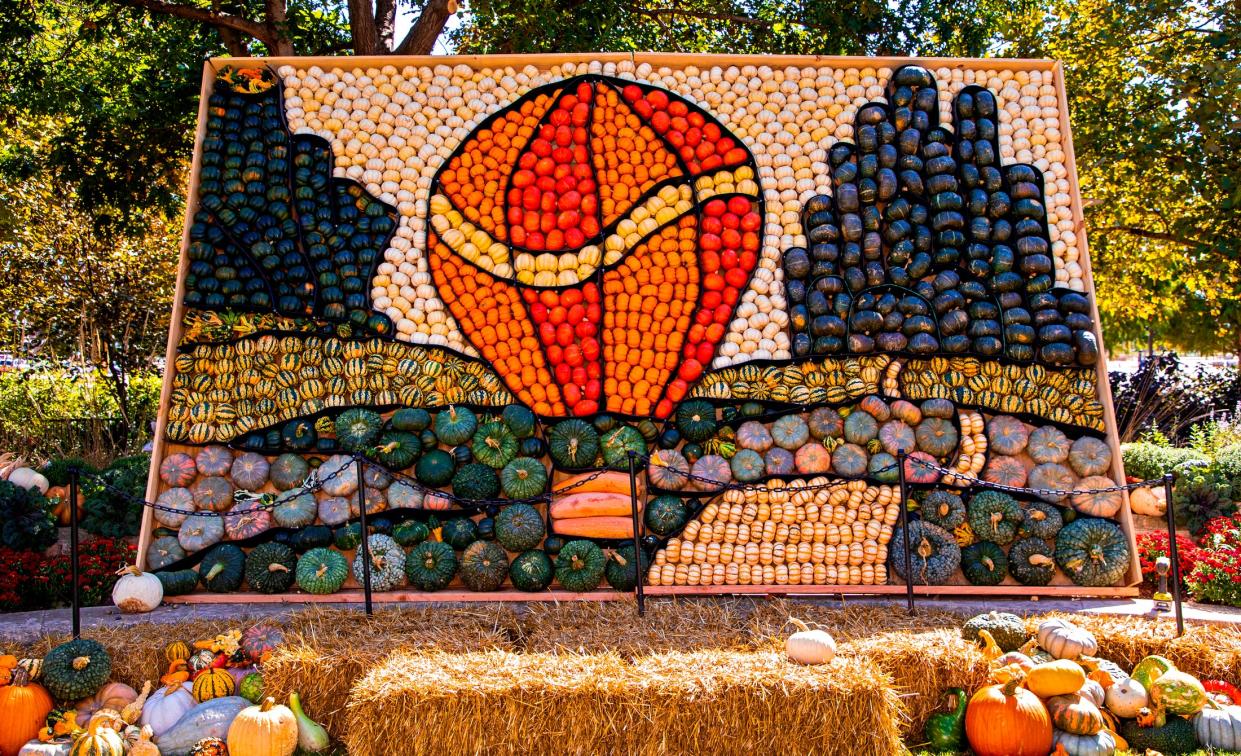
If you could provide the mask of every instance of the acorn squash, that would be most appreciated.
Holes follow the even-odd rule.
[[[507,556],[501,545],[488,541],[475,541],[466,548],[461,556],[460,569],[461,579],[470,590],[482,592],[498,590],[502,586],[509,569]]]
[[[700,443],[709,439],[715,434],[718,427],[715,408],[708,402],[700,400],[693,400],[682,403],[678,408],[675,415],[675,424],[677,429],[688,442]]]
[[[543,518],[533,506],[523,503],[507,505],[495,516],[495,538],[509,552],[523,552],[536,548],[547,532]]]
[[[514,587],[518,590],[529,592],[535,592],[545,590],[551,583],[554,577],[554,568],[550,559],[547,554],[539,550],[528,550],[515,557],[509,567],[509,577]]]
[[[553,426],[548,433],[549,452],[554,463],[562,469],[578,469],[593,466],[600,453],[600,441],[598,433],[590,424],[578,419],[563,420]]]
[[[443,542],[426,540],[413,547],[406,558],[405,565],[406,576],[411,586],[423,591],[438,591],[448,586],[457,572],[458,564],[456,556],[451,546]]]

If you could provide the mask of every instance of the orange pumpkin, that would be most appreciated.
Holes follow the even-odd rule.
[[[71,515],[68,502],[69,498],[69,486],[56,486],[48,489],[47,498],[52,501],[52,512],[60,526],[69,526],[71,522]],[[83,515],[84,495],[79,488],[77,499],[78,513],[79,520]]]
[[[16,756],[26,743],[37,736],[53,706],[50,694],[39,684],[30,682],[28,673],[23,669],[14,669],[11,684],[0,688],[0,756]]]
[[[1048,710],[1036,695],[1020,686],[1022,675],[1016,675],[1006,683],[983,686],[971,699],[966,711],[965,730],[970,745],[977,756],[1044,756],[1052,750],[1053,728]]]

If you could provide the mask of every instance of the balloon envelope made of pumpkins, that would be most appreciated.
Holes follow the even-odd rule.
[[[582,416],[601,411],[666,418],[713,359],[759,258],[762,228],[755,163],[749,151],[710,115],[668,90],[592,75],[537,88],[479,125],[438,173],[431,190],[428,256],[435,286],[470,343],[489,361],[515,394],[543,417]]]

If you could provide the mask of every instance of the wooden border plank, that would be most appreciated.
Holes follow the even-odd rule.
[[[178,272],[165,356],[165,366],[152,449],[152,462],[148,475],[145,496],[147,501],[154,502],[158,495],[161,482],[159,478],[159,465],[163,458],[166,445],[166,431],[171,393],[175,376],[175,359],[182,332],[182,319],[185,311],[184,298],[189,262],[190,229],[198,204],[198,191],[202,157],[202,147],[206,132],[208,105],[215,78],[215,71],[209,62],[204,62],[203,67],[197,127],[186,202],[185,219],[178,260]],[[136,560],[139,569],[146,570],[146,553],[154,528],[154,510],[144,506]]]

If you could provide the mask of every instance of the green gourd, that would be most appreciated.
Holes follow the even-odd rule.
[[[429,487],[436,488],[444,486],[452,480],[456,469],[456,464],[451,454],[441,449],[430,449],[422,455],[415,465],[415,477],[419,483]]]
[[[1023,519],[1018,534],[1024,537],[1032,537],[1051,540],[1055,538],[1063,526],[1063,519],[1058,508],[1043,502],[1032,502],[1025,505],[1023,509]]]
[[[608,553],[605,568],[605,578],[608,584],[616,590],[624,592],[633,591],[640,577],[645,576],[650,565],[650,561],[645,552],[640,552],[640,559],[635,556],[634,544],[628,543],[616,550]]]
[[[353,452],[362,452],[376,441],[383,425],[382,417],[377,413],[371,410],[363,408],[351,408],[341,413],[335,420],[334,429],[338,442],[343,449]]]
[[[443,542],[426,540],[414,546],[406,557],[405,566],[406,576],[411,586],[423,591],[438,591],[448,586],[457,572],[458,564],[456,556],[451,546]]]
[[[562,469],[580,469],[594,465],[600,451],[600,441],[598,433],[590,424],[578,419],[563,420],[553,426],[548,433],[549,452],[555,464]]]
[[[944,694],[948,700],[949,711],[932,714],[925,723],[924,736],[933,752],[957,752],[962,750],[964,735],[964,718],[969,699],[964,690],[960,688],[949,688]]]
[[[390,426],[395,430],[415,433],[419,433],[429,427],[432,421],[430,414],[425,409],[417,408],[404,408],[395,412],[389,422]]]
[[[543,518],[533,506],[522,502],[504,507],[495,518],[495,538],[507,550],[513,552],[523,552],[536,548],[543,539],[546,529]]]
[[[548,479],[546,469],[540,461],[526,457],[519,457],[506,464],[499,474],[501,490],[504,495],[513,499],[530,499],[538,496],[545,491]]]
[[[56,646],[44,656],[40,681],[56,700],[74,701],[94,695],[108,680],[112,669],[111,656],[99,642],[89,639],[76,639]]]
[[[529,592],[535,592],[544,590],[550,585],[554,577],[554,568],[547,554],[539,550],[528,550],[515,557],[509,567],[509,577],[514,587],[518,590]]]
[[[961,551],[951,533],[933,524],[919,520],[909,523],[909,538],[911,550],[912,582],[924,585],[938,585],[947,582],[960,566]],[[889,555],[890,568],[903,579],[905,578],[904,536],[898,527],[889,545]]]
[[[1062,528],[1056,538],[1055,560],[1062,570],[1078,585],[1091,587],[1112,586],[1121,580],[1129,568],[1131,555],[1127,538],[1115,523],[1102,519],[1085,517],[1077,519]]]
[[[500,490],[500,481],[496,470],[488,465],[478,462],[472,462],[463,465],[454,473],[451,482],[453,491],[456,496],[466,499],[477,500],[493,499],[499,496]]]
[[[482,592],[499,590],[508,574],[508,560],[504,549],[495,542],[485,541],[475,541],[466,548],[461,556],[460,571],[462,580],[470,590]]]
[[[421,452],[422,446],[419,437],[413,433],[395,430],[388,430],[381,433],[373,450],[374,457],[381,464],[391,470],[404,470],[414,463]]]
[[[677,429],[687,441],[694,443],[700,443],[709,439],[715,434],[718,427],[715,408],[708,402],[701,400],[693,400],[682,403],[678,408],[675,415],[675,424]]]
[[[269,542],[255,546],[246,557],[245,568],[246,583],[256,592],[268,594],[287,592],[294,582],[297,559],[292,549],[281,543]]]
[[[211,549],[205,556],[199,567],[200,580],[206,589],[213,592],[224,593],[237,591],[241,587],[245,568],[245,553],[234,544],[219,544]]]
[[[579,539],[567,542],[561,549],[556,561],[556,579],[565,590],[572,592],[589,592],[598,588],[604,577],[606,558],[601,548],[593,542]]]
[[[400,545],[406,547],[416,545],[426,540],[429,536],[429,530],[425,523],[415,520],[407,520],[393,527],[392,537]]]
[[[517,439],[503,422],[490,422],[480,426],[474,434],[471,443],[471,449],[474,459],[494,469],[501,469],[517,456],[519,444]]]
[[[477,526],[472,519],[465,517],[458,517],[446,521],[441,528],[441,537],[443,541],[452,547],[459,550],[464,549],[478,538]]]
[[[261,673],[257,672],[253,672],[245,676],[241,681],[237,688],[237,695],[244,698],[252,703],[257,703],[264,699],[264,687]]]
[[[1022,522],[1022,511],[1018,502],[1011,496],[1003,492],[987,490],[976,493],[972,496],[968,505],[969,522],[976,536],[981,539],[992,541],[1001,545],[1007,545],[1013,541]]]
[[[662,495],[649,501],[644,512],[644,519],[647,530],[658,536],[669,536],[681,529],[686,524],[689,514],[688,509],[682,499],[676,496]]]
[[[532,437],[537,429],[537,419],[533,412],[525,407],[518,405],[508,405],[502,410],[501,415],[502,420],[515,437],[520,440]]]
[[[1007,576],[1007,556],[1001,546],[989,541],[979,541],[962,549],[961,570],[971,585],[997,585]]]
[[[389,536],[381,534],[371,534],[367,540],[370,554],[370,577],[372,590],[376,592],[388,591],[400,585],[404,579],[406,555],[397,543]],[[359,548],[355,553],[352,571],[355,581],[360,585],[364,585],[364,553]]]
[[[604,463],[607,467],[615,469],[627,469],[629,461],[629,453],[633,452],[639,460],[646,455],[648,449],[646,440],[638,430],[632,426],[620,425],[605,433],[601,439],[601,447]]]
[[[967,518],[966,508],[960,495],[952,491],[937,489],[926,494],[921,503],[920,511],[923,519],[934,524],[951,531],[964,524]]]
[[[808,442],[810,437],[808,425],[799,415],[786,415],[776,420],[769,429],[775,445],[790,451],[795,451]]]
[[[327,548],[319,547],[305,552],[298,560],[296,570],[296,581],[299,588],[306,593],[321,595],[334,593],[339,590],[348,576],[349,565],[344,556],[338,552]]]
[[[1030,537],[1018,540],[1010,547],[1008,557],[1010,574],[1021,584],[1031,586],[1044,586],[1050,583],[1055,573],[1054,549],[1042,539]]]
[[[184,595],[192,592],[198,584],[198,572],[192,569],[165,571],[155,572],[156,577],[160,580],[165,596],[171,596]]]
[[[478,417],[467,407],[460,407],[452,406],[435,414],[435,435],[442,443],[452,446],[466,443],[478,428]]]

